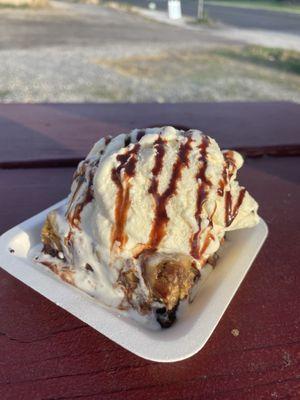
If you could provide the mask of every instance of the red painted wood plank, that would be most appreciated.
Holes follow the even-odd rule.
[[[24,220],[39,212],[65,197],[68,195],[74,168],[45,168],[41,169],[32,169],[24,171],[19,169],[9,170],[0,170],[0,234]]]
[[[240,178],[259,201],[261,214],[269,224],[270,236],[218,326],[203,350],[188,360],[171,364],[153,363],[132,355],[10,276],[5,271],[0,272],[0,399],[128,399],[211,399],[222,400],[299,398],[300,394],[300,303],[298,282],[300,277],[299,262],[299,206],[300,196],[298,158],[264,158],[248,159]],[[28,212],[34,213],[64,196],[68,189],[72,169],[45,169],[41,170],[0,171],[0,189],[6,191],[6,196],[0,196],[0,230],[4,225],[11,225],[29,216]],[[239,336],[233,336],[231,332],[234,328],[239,330]],[[16,211],[7,213],[9,207]]]
[[[264,103],[227,102],[225,103],[194,103],[172,104],[43,104],[36,105],[24,104],[0,104],[0,166],[14,166],[18,162],[28,163],[36,161],[48,162],[80,159],[84,157],[94,142],[104,135],[125,132],[137,127],[169,125],[186,128],[198,128],[212,135],[223,148],[237,148],[252,153],[264,151],[266,153],[280,151],[286,154],[295,152],[300,153],[300,137],[299,133],[300,117],[300,104],[284,102]]]

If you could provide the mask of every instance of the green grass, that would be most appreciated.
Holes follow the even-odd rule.
[[[219,5],[234,7],[244,8],[263,9],[282,12],[300,13],[300,4],[294,4],[286,2],[282,2],[277,0],[206,0],[206,4],[210,4],[208,3]]]
[[[188,23],[191,25],[198,25],[212,26],[214,25],[213,20],[209,18],[207,13],[205,12],[204,11],[204,15],[202,19],[198,18],[191,20]]]
[[[4,3],[0,3],[0,10],[3,9],[27,10],[28,9],[44,9],[49,7],[49,5],[48,0],[35,0],[34,3],[31,4],[25,3],[17,5],[18,4]]]
[[[8,4],[2,3],[0,5],[0,9],[27,9],[31,8],[28,4],[16,5],[11,4],[7,3]]]
[[[197,51],[191,50],[176,52],[170,50],[151,55],[142,55],[110,60],[99,60],[95,62],[103,68],[108,68],[118,75],[121,84],[116,97],[110,93],[110,98],[117,101],[154,101],[208,101],[249,100],[279,100],[300,101],[299,54],[275,49],[269,49],[251,46],[229,46],[227,47]],[[103,89],[97,87],[100,96]]]
[[[274,68],[282,71],[289,72],[300,75],[300,53],[295,51],[273,48],[267,48],[259,46],[247,46],[241,49],[231,48],[218,50],[217,53],[222,56],[233,59],[250,62],[254,64]]]
[[[0,100],[3,100],[11,93],[7,90],[1,90],[0,88]]]
[[[212,21],[211,20],[208,16],[206,12],[205,11],[202,19],[198,18],[196,19],[196,23],[206,25],[212,25]]]

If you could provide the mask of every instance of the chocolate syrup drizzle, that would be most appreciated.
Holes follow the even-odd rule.
[[[203,136],[202,142],[199,146],[200,154],[199,160],[200,164],[198,172],[195,177],[198,184],[198,188],[196,205],[195,218],[197,222],[198,226],[198,231],[193,234],[191,238],[191,249],[190,253],[195,259],[199,259],[209,245],[212,235],[209,233],[206,238],[200,252],[200,247],[199,238],[201,231],[201,220],[202,222],[201,214],[204,202],[205,202],[207,195],[208,188],[212,185],[210,181],[207,178],[205,174],[207,167],[207,149],[209,145],[209,139],[207,136]],[[211,216],[209,221],[210,225],[212,224],[211,220],[212,216]]]
[[[142,130],[139,130],[136,136],[136,140],[138,143],[145,134],[147,132],[143,129],[140,129]]]
[[[80,230],[81,214],[84,207],[91,202],[94,198],[94,194],[93,181],[96,169],[98,166],[100,159],[100,158],[94,160],[88,159],[84,160],[78,167],[73,176],[73,181],[77,181],[77,185],[69,202],[69,204],[65,214],[66,219],[69,223],[70,227],[68,234],[64,238],[64,242],[66,246],[70,247],[73,245],[73,241],[74,233],[73,228]],[[82,200],[75,205],[73,210],[73,206],[80,190],[85,181],[87,185],[87,189],[84,194]],[[104,138],[105,146],[109,144],[112,139],[111,135]],[[100,155],[101,156],[105,150],[101,150]]]
[[[189,166],[189,161],[188,157],[192,148],[191,145],[192,139],[190,136],[185,143],[181,143],[178,152],[177,159],[174,163],[169,185],[165,191],[160,195],[158,191],[158,182],[159,184],[158,176],[162,169],[165,152],[164,146],[165,142],[160,136],[154,143],[154,147],[156,151],[155,162],[152,171],[152,177],[150,186],[148,192],[153,196],[155,203],[155,207],[154,218],[151,229],[149,240],[146,246],[149,249],[155,249],[166,234],[166,226],[169,220],[166,209],[167,204],[169,200],[177,191],[177,184],[181,178],[182,174],[182,169]]]
[[[104,139],[105,141],[105,146],[106,146],[111,142],[112,138],[112,136],[108,135],[107,136],[106,135]]]
[[[224,160],[225,162],[224,167],[222,173],[222,177],[219,183],[219,187],[217,191],[218,195],[222,197],[223,197],[224,193],[225,187],[228,183],[233,175],[236,168],[235,162],[233,157],[232,155],[232,151],[227,151],[223,154],[224,156]]]
[[[94,197],[93,182],[95,171],[99,163],[99,159],[95,160],[97,161],[89,162],[89,160],[84,160],[80,167],[78,168],[73,177],[73,181],[74,180],[78,179],[77,186],[69,203],[69,206],[66,212],[67,218],[71,227],[75,228],[80,229],[81,213],[84,207],[93,200]],[[72,213],[71,210],[73,205],[76,197],[82,185],[87,179],[88,187],[83,199],[80,203],[76,204],[74,211]],[[112,136],[109,135],[104,137],[105,147],[112,141]],[[69,242],[73,236],[71,230],[68,235],[66,240]],[[86,178],[87,167],[90,167],[89,176]]]
[[[130,134],[128,135],[127,136],[124,141],[124,147],[126,147],[130,145],[131,143],[131,135]]]
[[[119,242],[121,249],[126,243],[128,238],[124,231],[124,229],[126,222],[128,211],[130,204],[130,179],[135,175],[135,171],[137,160],[137,156],[140,149],[140,145],[138,143],[134,145],[132,149],[127,151],[125,154],[121,154],[117,156],[117,160],[119,163],[118,167],[113,169],[111,174],[111,178],[117,187],[116,201],[115,208],[115,225],[112,231],[111,240],[111,244],[112,248],[116,241]],[[123,187],[121,174],[123,170],[124,174],[124,187]]]
[[[232,209],[232,196],[230,191],[225,192],[225,225],[226,227],[230,226],[233,221],[237,215],[239,209],[243,201],[245,195],[246,189],[242,188],[239,193],[239,195],[236,203],[234,207]]]
[[[169,220],[166,209],[169,200],[177,191],[177,185],[181,178],[183,168],[189,166],[189,154],[191,150],[192,137],[188,135],[186,143],[180,143],[176,161],[173,166],[172,173],[168,187],[161,195],[158,191],[159,177],[162,170],[165,153],[165,142],[160,135],[154,143],[154,148],[156,152],[151,181],[148,191],[153,197],[155,204],[154,218],[148,242],[145,246],[146,249],[155,250],[165,235],[167,224]],[[134,177],[140,144],[136,143],[127,153],[117,155],[118,166],[112,170],[111,177],[117,188],[115,211],[115,224],[111,236],[111,246],[118,242],[121,249],[126,243],[128,238],[124,231],[130,204],[130,178]],[[200,259],[214,237],[210,229],[201,248],[199,241],[201,230],[201,213],[207,197],[208,190],[212,183],[206,178],[207,160],[207,149],[210,143],[208,136],[204,136],[199,147],[200,153],[199,160],[200,164],[198,172],[195,176],[198,186],[195,216],[198,226],[198,231],[192,235],[190,240],[191,244],[190,254],[196,259]],[[95,169],[99,161],[92,166],[86,179],[86,168],[88,164],[84,162],[76,177],[78,184],[66,215],[71,227],[80,229],[81,212],[85,206],[94,199],[93,186],[93,181]],[[236,216],[245,195],[245,189],[241,189],[235,207],[232,207],[232,196],[230,191],[225,192],[225,223],[228,227]],[[224,195],[225,186],[233,174],[235,166],[233,158],[224,153],[225,164],[217,192],[220,196]],[[74,211],[69,212],[81,186],[87,180],[88,187],[82,201],[76,205]],[[145,134],[145,130],[140,130],[136,136],[137,143]],[[125,147],[130,146],[131,138],[129,135],[124,142]],[[66,241],[71,242],[73,235],[71,229]],[[112,139],[108,135],[105,139],[106,146]],[[213,212],[209,219],[209,226],[212,227],[212,220]],[[230,166],[232,170],[228,172]]]
[[[232,195],[230,191],[225,191],[225,225],[226,227],[230,226],[233,221],[237,215],[239,209],[243,201],[245,195],[246,189],[241,189],[236,203],[233,209],[232,206]],[[225,163],[222,174],[222,178],[219,183],[219,187],[217,191],[218,195],[222,197],[224,196],[225,185],[227,185],[233,175],[236,168],[235,162],[231,151],[224,152],[224,157]]]
[[[76,180],[77,178],[77,185],[75,190],[70,201],[69,200],[69,205],[66,212],[66,215],[69,215],[71,209],[73,205],[75,199],[82,185],[85,181],[85,171],[82,175],[79,173],[78,172],[75,178]]]
[[[95,170],[98,164],[98,162],[92,165],[88,175],[87,182],[88,187],[84,195],[83,200],[79,203],[77,203],[73,211],[71,211],[72,206],[75,198],[81,186],[86,179],[84,175],[80,175],[77,187],[74,193],[68,209],[66,214],[69,223],[71,227],[75,228],[80,229],[81,213],[84,207],[93,200],[94,196],[93,181]],[[85,170],[81,173],[85,174]]]
[[[74,212],[72,214],[71,218],[69,219],[70,225],[79,229],[81,229],[79,225],[81,221],[81,213],[84,207],[93,200],[94,196],[93,186],[92,181],[93,183],[93,174],[90,174],[89,182],[87,191],[86,192],[83,201],[77,204],[76,204]]]

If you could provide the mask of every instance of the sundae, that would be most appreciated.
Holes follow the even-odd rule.
[[[136,129],[128,134],[121,134],[113,138],[108,136],[98,141],[84,160],[80,162],[74,175],[70,194],[66,205],[49,213],[42,229],[43,249],[37,261],[44,264],[62,279],[89,294],[103,304],[123,312],[132,312],[149,320],[157,321],[163,327],[170,327],[175,320],[178,308],[181,302],[190,300],[192,291],[208,264],[213,264],[227,231],[252,227],[258,223],[257,204],[244,187],[240,186],[235,178],[244,161],[239,153],[229,150],[221,151],[215,140],[197,130],[177,130],[172,127]]]

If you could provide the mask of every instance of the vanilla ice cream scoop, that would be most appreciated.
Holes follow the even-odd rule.
[[[258,223],[257,203],[236,180],[236,173],[243,163],[241,155],[233,150],[221,151],[216,141],[197,130],[182,131],[169,127],[134,130],[129,134],[121,134],[114,138],[106,137],[96,143],[84,161],[80,163],[75,173],[67,206],[50,213],[42,231],[43,250],[38,261],[45,264],[63,279],[88,293],[107,305],[122,310],[134,310],[141,315],[158,320],[162,326],[170,326],[176,317],[176,310],[180,301],[189,298],[191,290],[201,275],[201,271],[218,250],[226,231],[253,226]]]

